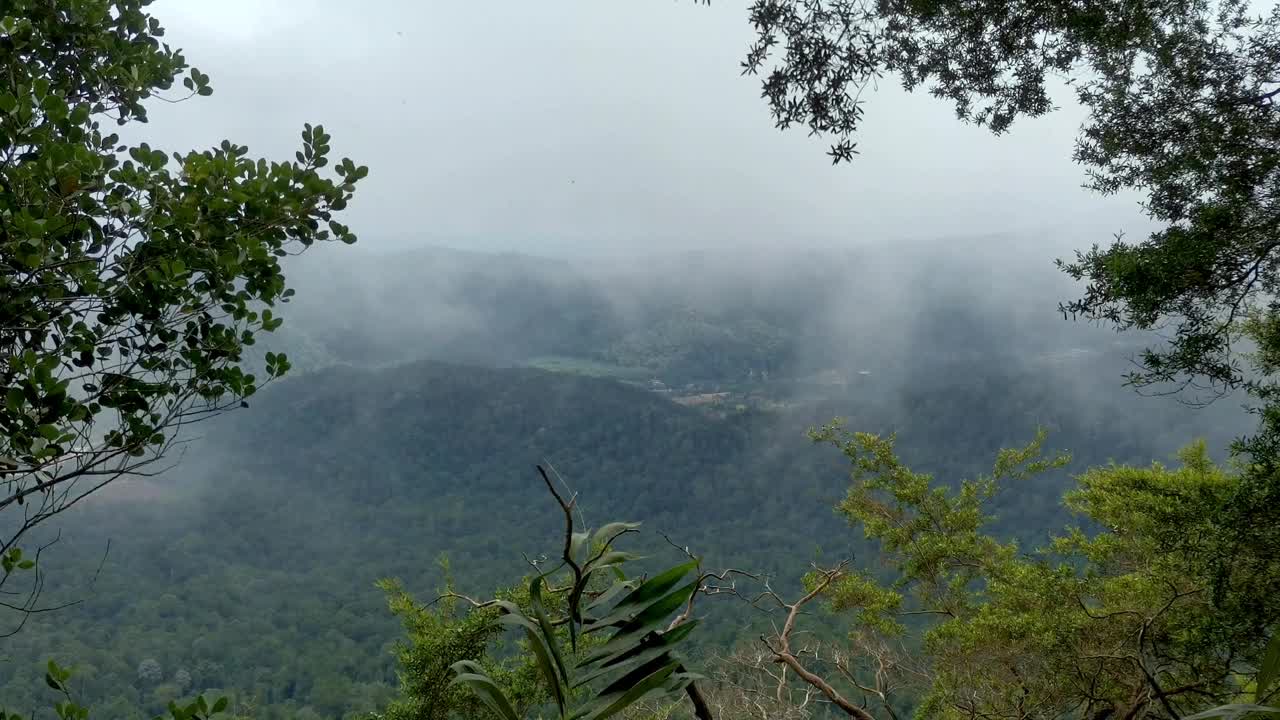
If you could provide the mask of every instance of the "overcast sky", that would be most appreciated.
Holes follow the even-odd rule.
[[[710,8],[687,0],[448,0],[160,0],[151,7],[192,64],[211,76],[216,93],[180,105],[155,104],[147,140],[169,150],[206,146],[227,138],[249,146],[254,155],[291,158],[304,122],[322,123],[332,135],[334,151],[372,168],[346,217],[368,249],[395,248],[416,244],[551,253],[769,245],[782,247],[1012,232],[1058,247],[1082,247],[1123,229],[1135,234],[1145,226],[1133,197],[1101,198],[1081,189],[1082,170],[1070,161],[1073,136],[1084,115],[1072,105],[1047,118],[1022,122],[1004,138],[955,122],[951,107],[922,93],[907,96],[890,80],[871,95],[859,143],[863,153],[852,165],[831,166],[822,141],[774,130],[755,78],[739,76],[739,62],[751,37],[743,0],[715,0]]]

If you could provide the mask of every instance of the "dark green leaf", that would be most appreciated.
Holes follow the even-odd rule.
[[[1184,716],[1182,720],[1213,720],[1219,718],[1231,719],[1258,716],[1280,716],[1280,707],[1240,703],[1233,703],[1220,706],[1192,715]]]
[[[1280,675],[1280,630],[1274,634],[1269,643],[1257,675],[1257,685],[1256,696],[1260,702],[1269,692],[1272,686]]]
[[[696,561],[690,561],[674,567],[646,581],[625,597],[616,605],[608,616],[584,628],[585,631],[591,631],[599,628],[624,622],[632,616],[660,598],[672,588],[676,586],[685,575],[697,568]]]
[[[582,553],[583,549],[587,547],[587,543],[590,537],[588,533],[582,532],[576,532],[571,534],[569,556],[577,562]]]
[[[520,720],[502,690],[490,679],[484,674],[482,669],[472,661],[459,661],[451,666],[457,677],[449,684],[462,684],[466,686],[497,714],[501,720]]]
[[[628,522],[613,522],[605,525],[595,531],[591,539],[591,544],[594,546],[600,544],[606,544],[610,543],[622,534],[638,529],[641,525],[640,523]]]
[[[553,627],[546,613],[541,592],[543,581],[542,577],[537,577],[530,582],[530,603],[538,623],[542,635],[546,640],[547,646],[554,661],[558,673],[557,682],[562,682],[567,686],[570,682],[568,671],[555,640],[555,635]]]
[[[583,708],[577,716],[584,720],[603,720],[639,702],[652,694],[663,693],[663,686],[678,667],[678,663],[671,663],[657,669],[641,678],[634,677],[630,674],[617,682],[612,691],[595,698]],[[643,667],[642,670],[648,671],[649,667]]]
[[[575,679],[574,687],[581,686],[596,680],[603,676],[620,670],[629,665],[648,663],[661,656],[667,655],[686,638],[699,622],[692,619],[665,633],[650,635],[637,645],[615,656],[592,664],[589,671],[584,676]]]
[[[656,631],[668,622],[667,618],[676,610],[684,606],[698,586],[694,581],[659,599],[629,620],[619,626],[617,632],[603,645],[594,651],[584,660],[583,664],[603,661],[626,652],[637,643],[641,642],[648,633]]]

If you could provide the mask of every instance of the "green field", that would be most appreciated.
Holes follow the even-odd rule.
[[[653,377],[653,371],[642,367],[631,367],[599,362],[585,358],[565,356],[542,356],[530,359],[524,363],[525,366],[555,372],[632,381],[644,381]]]

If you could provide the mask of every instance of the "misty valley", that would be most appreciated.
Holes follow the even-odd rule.
[[[532,257],[432,250],[401,257],[307,257],[275,349],[293,358],[294,373],[253,400],[249,410],[202,425],[175,468],[156,478],[134,478],[72,510],[76,524],[48,551],[61,568],[47,577],[46,602],[80,602],[47,617],[32,616],[8,644],[0,694],[18,707],[37,703],[48,658],[75,660],[79,690],[105,717],[146,717],[192,691],[229,695],[253,717],[343,717],[380,708],[396,696],[398,622],[374,582],[391,576],[425,599],[444,582],[438,561],[445,556],[458,586],[479,594],[528,568],[521,558],[554,553],[559,516],[533,470],[549,461],[579,495],[588,523],[617,518],[644,522],[638,546],[659,561],[679,556],[659,532],[721,566],[777,575],[778,587],[799,587],[804,562],[821,557],[874,557],[875,547],[831,510],[847,491],[848,471],[837,454],[812,445],[804,431],[840,415],[855,428],[898,435],[901,455],[949,482],[987,472],[998,449],[1024,443],[1042,426],[1050,444],[1075,455],[1069,468],[1006,491],[996,502],[999,529],[1035,545],[1071,519],[1059,500],[1070,471],[1110,462],[1169,461],[1188,438],[1205,437],[1217,454],[1248,427],[1229,399],[1202,408],[1098,389],[1083,377],[1120,377],[1138,344],[1117,346],[1115,334],[1021,309],[1052,273],[1030,268],[981,289],[965,289],[962,256],[925,246],[888,277],[876,269],[891,256],[817,254],[808,259],[766,258],[747,266],[730,256],[658,258],[652,275]],[[701,641],[709,654],[756,634],[762,618],[724,601]],[[987,253],[1019,240],[994,238]],[[900,298],[884,305],[890,285]]]

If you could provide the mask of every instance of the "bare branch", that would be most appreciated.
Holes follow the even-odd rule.
[[[791,646],[797,618],[805,605],[813,601],[835,581],[842,577],[848,564],[847,559],[834,568],[818,570],[819,578],[813,589],[794,603],[782,603],[787,615],[782,628],[772,638],[762,637],[763,642],[773,655],[774,661],[785,665],[804,681],[818,690],[833,704],[849,716],[861,720],[875,720],[874,716],[845,697],[828,682],[804,666]]]

